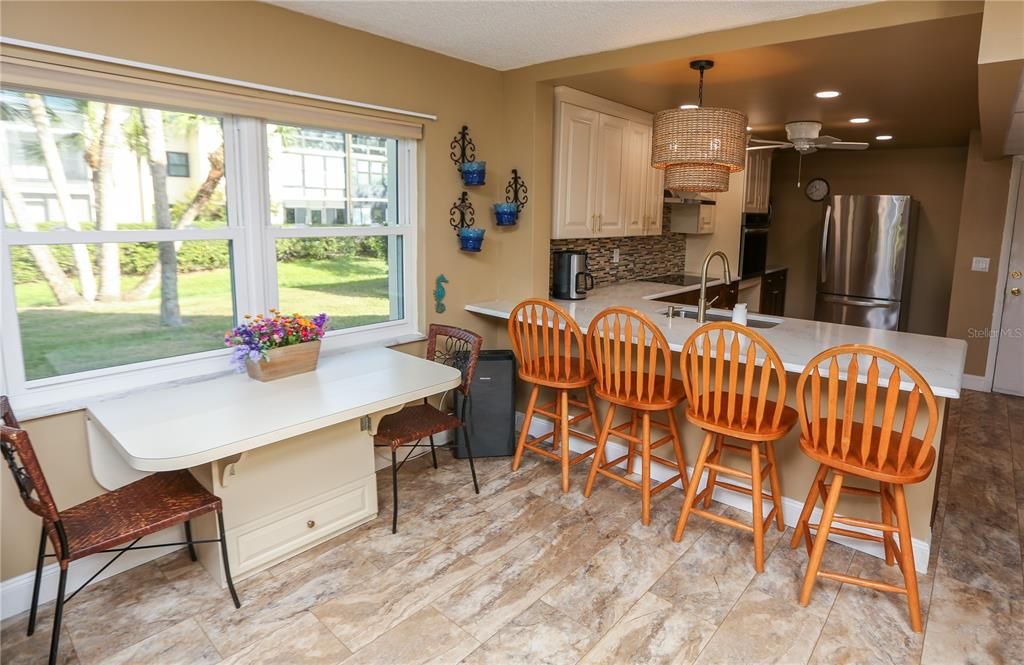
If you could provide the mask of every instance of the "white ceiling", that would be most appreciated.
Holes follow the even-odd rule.
[[[439,0],[268,0],[275,5],[495,69],[506,70],[549,61],[828,11],[854,5],[867,4],[871,0],[756,0],[736,1],[692,0],[487,0],[465,1]]]

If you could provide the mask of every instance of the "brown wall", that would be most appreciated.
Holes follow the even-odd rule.
[[[503,198],[510,165],[502,159],[502,80],[499,72],[261,3],[235,2],[167,2],[97,3],[3,2],[3,32],[5,36],[326,95],[437,114],[437,122],[426,121],[419,156],[421,241],[420,246],[420,307],[426,322],[438,321],[470,327],[484,334],[488,344],[495,345],[498,327],[491,320],[465,313],[464,304],[495,297],[498,280],[493,279],[519,230],[497,233],[489,215],[490,204]],[[33,422],[28,426],[60,506],[67,506],[98,494],[100,489],[93,480],[86,459],[84,421],[80,412]],[[448,220],[448,209],[463,189],[449,155],[449,143],[462,124],[468,124],[480,158],[489,161],[488,185],[471,193],[479,224],[489,229],[482,253],[461,253]],[[31,569],[38,528],[21,504],[7,472],[0,475],[3,504],[0,558],[0,578],[6,579]],[[431,295],[435,276],[443,272],[448,278],[445,314],[435,315]],[[535,176],[522,165],[520,172],[532,186]],[[303,45],[295,49],[274,47],[286,43]]]
[[[858,152],[822,151],[803,157],[802,185],[815,177],[825,177],[833,194],[909,194],[919,203],[909,318],[909,331],[932,335],[945,335],[961,206],[967,150],[961,147],[921,149],[881,149]],[[798,161],[796,151],[778,151],[773,160],[771,198],[775,211],[769,244],[769,262],[789,267],[786,306],[786,315],[802,318],[813,318],[819,242],[824,204],[811,202],[796,185]]]
[[[996,294],[999,260],[1007,206],[1012,163],[1010,158],[984,162],[979,132],[973,132],[971,138],[967,159],[956,253],[946,335],[967,340],[968,344],[965,373],[980,376],[985,375],[989,341],[987,337],[971,332],[990,328]],[[989,272],[970,271],[973,256],[983,256],[992,259]]]

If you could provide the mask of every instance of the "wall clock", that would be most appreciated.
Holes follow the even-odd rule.
[[[822,201],[828,196],[830,189],[828,182],[822,178],[814,178],[807,183],[805,190],[805,194],[811,201],[818,202]]]

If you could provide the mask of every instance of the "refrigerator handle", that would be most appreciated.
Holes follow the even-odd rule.
[[[820,281],[824,284],[827,280],[827,245],[829,230],[832,208],[831,204],[827,205],[823,228],[821,244],[820,265]]]

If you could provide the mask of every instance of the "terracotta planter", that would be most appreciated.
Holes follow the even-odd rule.
[[[254,379],[265,382],[315,370],[317,366],[321,343],[319,339],[311,342],[302,343],[273,349],[268,352],[268,359],[255,362],[251,360],[246,361],[247,374]]]

